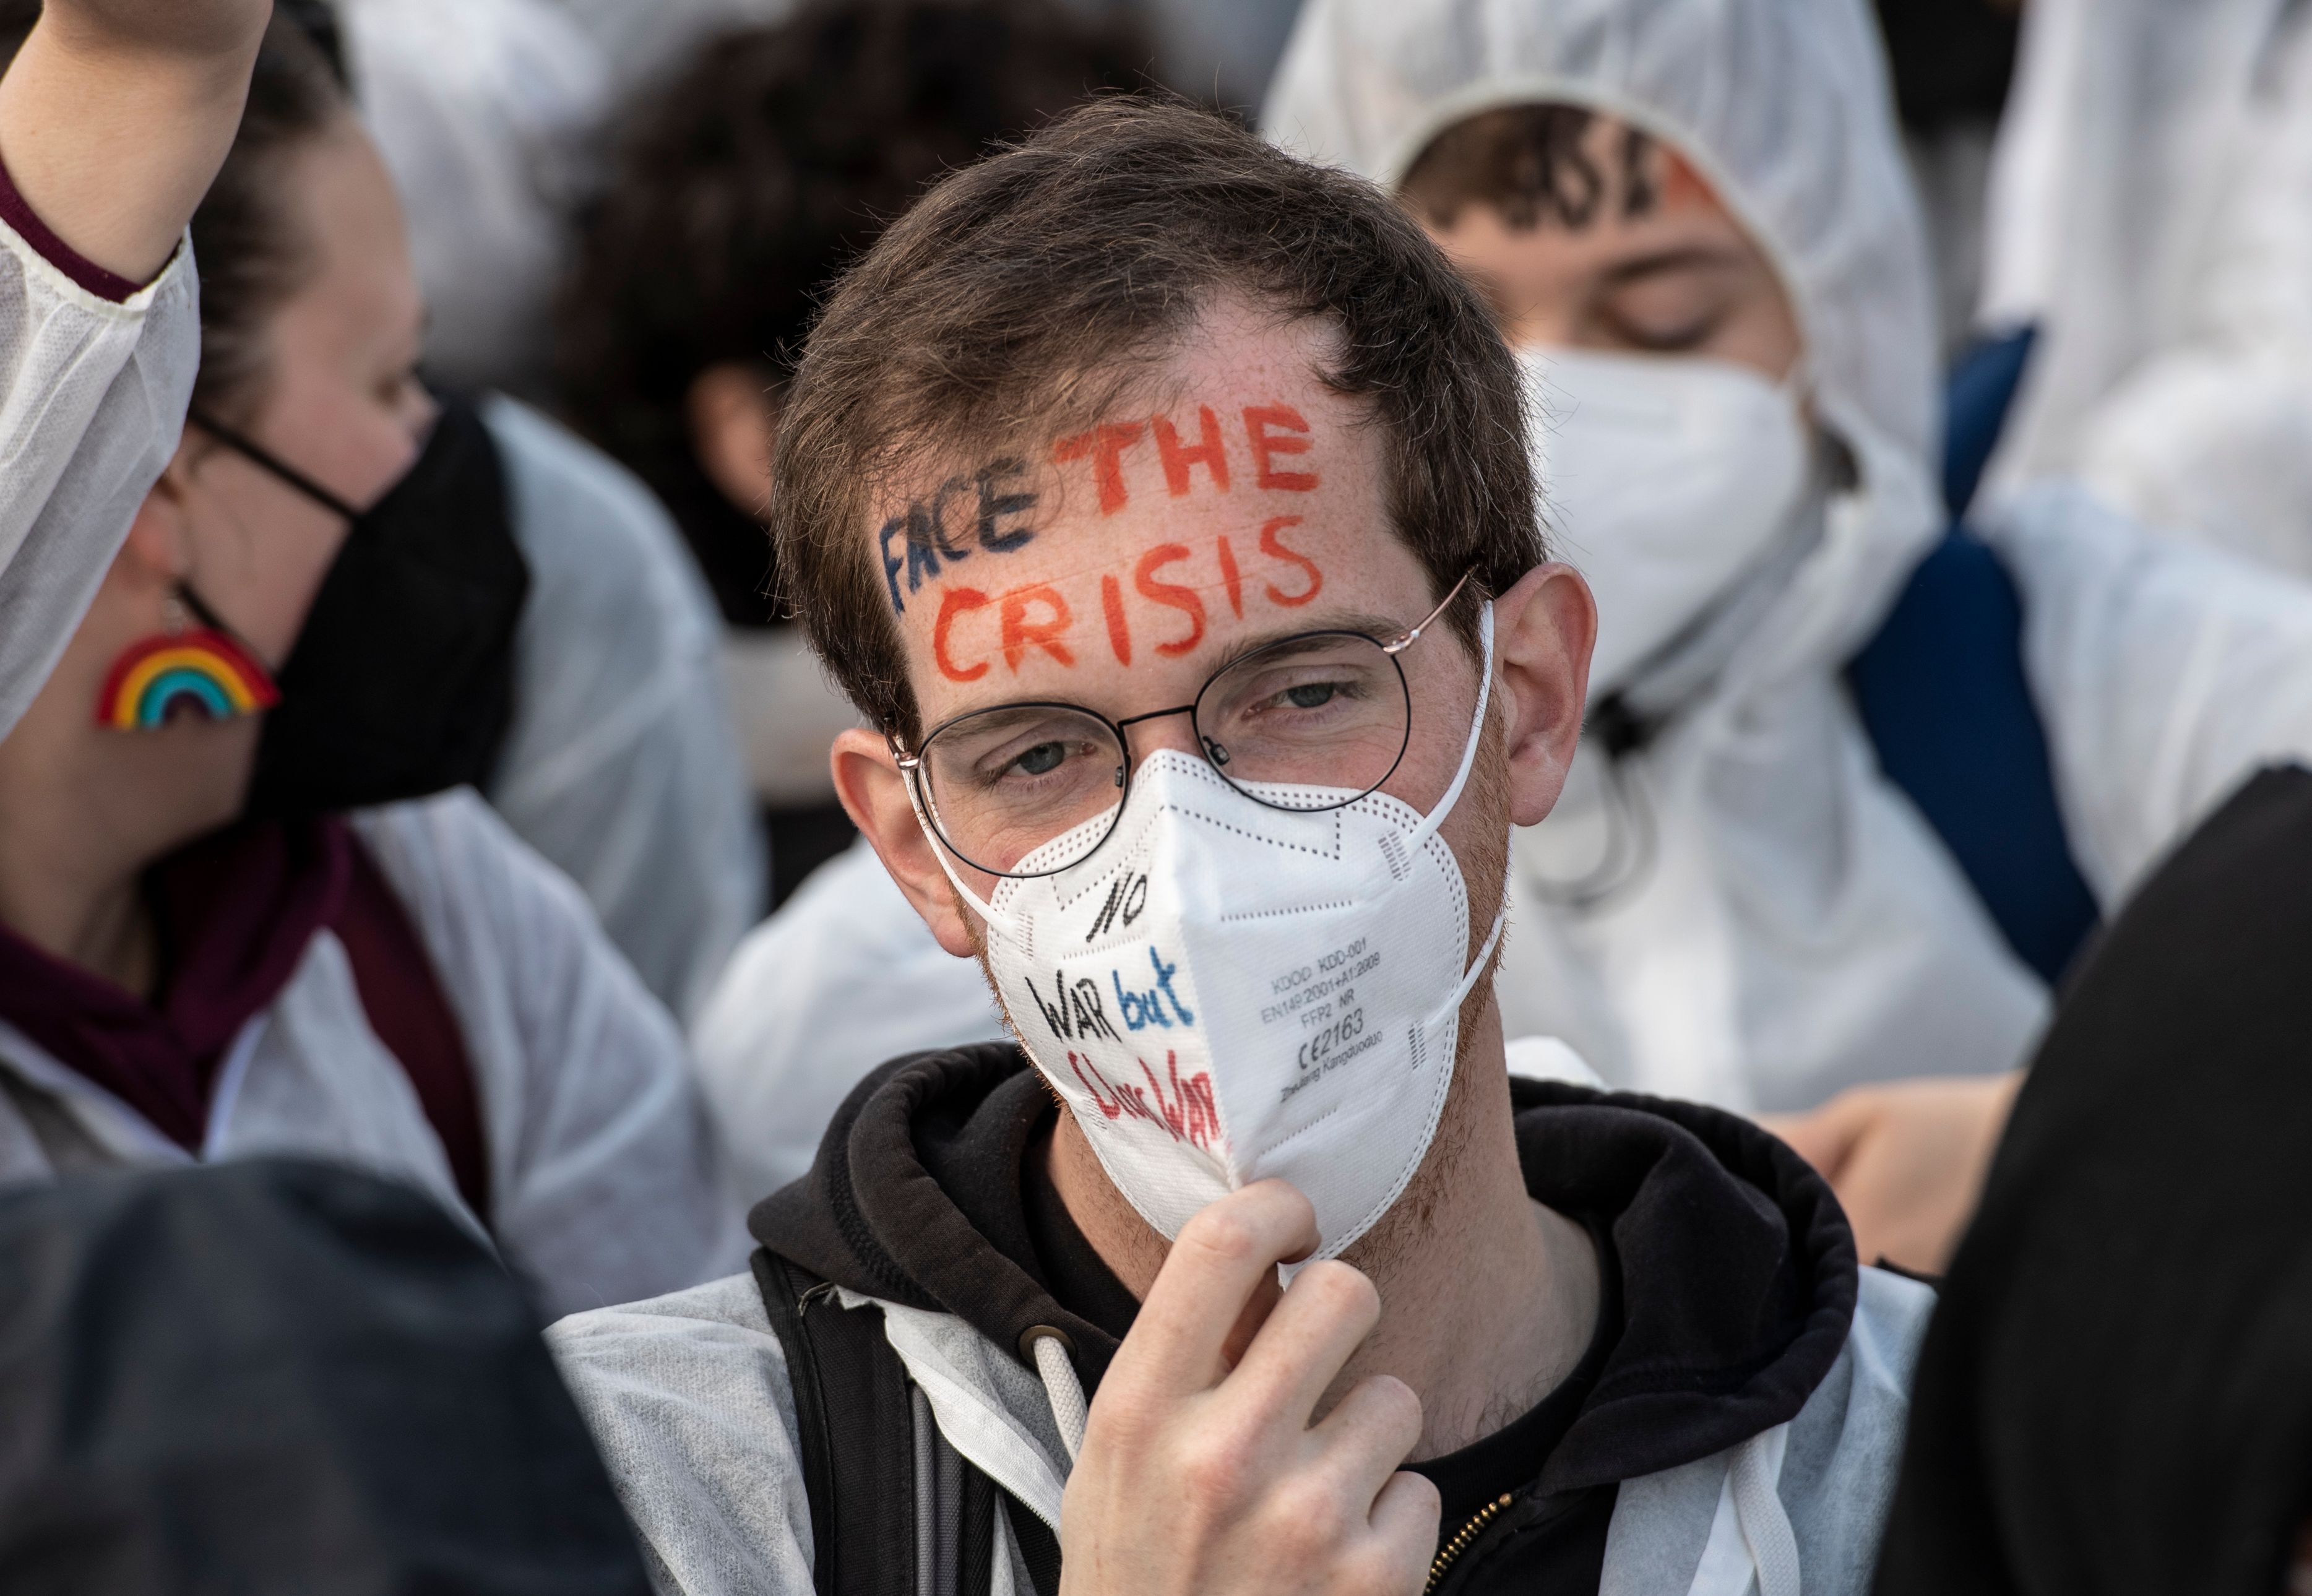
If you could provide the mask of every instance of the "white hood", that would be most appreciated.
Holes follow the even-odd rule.
[[[1517,834],[1511,927],[1497,985],[1508,1031],[1563,1035],[1611,1082],[1741,1109],[1807,1107],[1856,1080],[2009,1068],[2039,1026],[2045,992],[2008,951],[1948,853],[1879,772],[1838,678],[1945,523],[1935,479],[1937,381],[1928,257],[1896,132],[1875,27],[1862,0],[1310,0],[1265,110],[1265,131],[1282,143],[1391,185],[1445,127],[1488,109],[1541,102],[1586,105],[1643,128],[1686,157],[1747,228],[1782,276],[1801,329],[1811,415],[1853,460],[1851,477],[1834,465],[1820,540],[1756,600],[1654,740],[1613,765],[1588,741],[1552,820]]]
[[[1264,110],[1264,131],[1284,146],[1393,186],[1431,139],[1455,122],[1493,108],[1545,101],[1590,106],[1642,127],[1679,152],[1708,180],[1781,272],[1802,329],[1814,413],[1854,454],[1863,491],[1835,502],[1825,542],[1792,579],[1791,601],[1760,624],[1729,680],[1779,680],[1814,662],[1843,658],[1869,634],[1943,521],[1930,462],[1940,445],[1930,271],[1917,208],[1901,158],[1875,26],[1853,0],[1313,0],[1303,10]]]

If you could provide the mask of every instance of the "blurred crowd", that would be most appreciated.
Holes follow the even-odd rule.
[[[2312,1074],[2301,1064],[2312,870],[2312,6],[2265,0],[0,0],[0,1587],[30,1592],[2312,1592]]]

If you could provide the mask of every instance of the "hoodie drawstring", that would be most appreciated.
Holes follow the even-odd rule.
[[[1801,1596],[1800,1561],[1793,1530],[1779,1496],[1777,1478],[1781,1459],[1769,1453],[1768,1448],[1755,1442],[1737,1449],[1729,1470],[1738,1521],[1755,1567],[1758,1596]]]
[[[1072,1365],[1065,1334],[1049,1327],[1032,1327],[1021,1338],[1031,1345],[1035,1361],[1043,1382],[1055,1422],[1072,1464],[1080,1453],[1088,1417],[1088,1405],[1080,1381]]]
[[[1784,1424],[1752,1437],[1726,1453],[1716,1512],[1687,1596],[1801,1596],[1800,1565],[1794,1532],[1779,1495],[1778,1482],[1787,1448],[1789,1425]]]

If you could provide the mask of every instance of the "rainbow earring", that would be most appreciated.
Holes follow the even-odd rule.
[[[182,714],[214,722],[261,712],[278,704],[281,693],[268,671],[185,589],[168,599],[163,635],[141,640],[122,653],[109,670],[97,703],[97,723],[123,730],[158,728]],[[189,628],[185,617],[188,599],[205,625]]]

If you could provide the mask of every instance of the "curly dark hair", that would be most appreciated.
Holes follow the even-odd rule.
[[[758,625],[771,619],[768,543],[759,524],[726,501],[693,455],[685,403],[695,377],[721,362],[756,365],[768,391],[786,382],[822,288],[935,178],[1029,132],[1093,92],[1142,82],[1150,50],[1123,26],[1094,26],[1043,0],[821,0],[781,24],[714,38],[627,118],[607,192],[582,224],[581,258],[560,305],[557,363],[563,409],[581,430],[637,472],[675,513],[730,621]]]
[[[1473,569],[1484,592],[1501,593],[1544,558],[1517,367],[1484,304],[1406,213],[1369,181],[1292,157],[1228,119],[1175,98],[1106,97],[1060,119],[1020,145],[951,175],[892,225],[842,281],[813,329],[779,429],[771,515],[784,589],[836,680],[873,723],[915,737],[918,713],[870,530],[877,498],[941,461],[1029,453],[1032,441],[1094,419],[1160,366],[1207,309],[1230,297],[1336,331],[1337,351],[1319,373],[1336,390],[1365,402],[1385,452],[1390,521],[1441,594]]]

